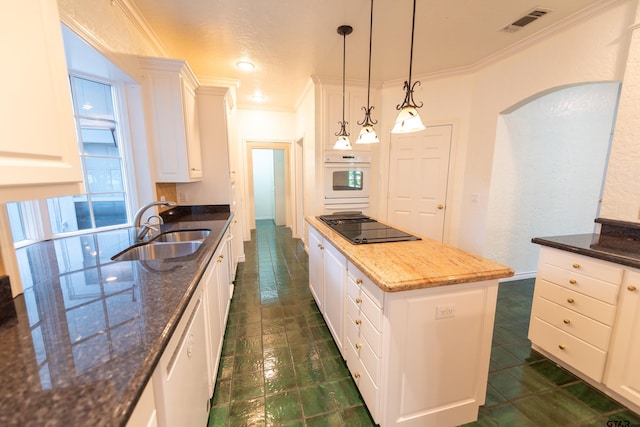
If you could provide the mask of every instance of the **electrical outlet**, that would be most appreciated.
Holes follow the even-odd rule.
[[[471,195],[471,202],[475,204],[479,203],[479,194],[475,193]]]
[[[188,196],[187,198],[187,193],[183,192],[178,192],[178,200],[180,203],[184,203],[187,202]]]
[[[436,309],[436,320],[447,318],[450,318],[455,316],[456,308],[455,304],[449,304],[451,305],[437,306]]]

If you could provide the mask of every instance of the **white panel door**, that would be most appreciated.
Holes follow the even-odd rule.
[[[425,131],[408,134],[392,134],[391,145],[387,219],[390,223],[419,234],[439,241],[443,241],[448,174],[451,143],[452,125],[429,126]]]

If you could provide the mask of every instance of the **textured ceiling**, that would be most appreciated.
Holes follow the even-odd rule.
[[[337,34],[337,27],[344,24],[351,25],[355,30],[346,38],[347,52],[346,75],[348,80],[367,80],[370,0],[131,0],[146,19],[171,57],[185,59],[200,79],[230,79],[239,81],[238,104],[242,106],[258,105],[262,108],[292,110],[311,75],[341,82],[342,74],[342,36]],[[417,0],[413,75],[417,76],[472,66],[575,15],[584,9],[611,2],[600,0],[543,0],[533,3],[528,0],[461,0],[453,1]],[[372,74],[373,81],[405,80],[408,74],[413,1],[409,0],[374,0]],[[536,7],[548,9],[553,11],[514,34],[498,31]],[[257,65],[252,72],[239,71],[235,64],[242,59],[248,59]],[[266,98],[260,105],[250,100],[250,96],[258,90]]]

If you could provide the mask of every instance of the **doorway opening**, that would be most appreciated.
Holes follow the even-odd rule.
[[[291,226],[290,144],[280,143],[263,143],[247,142],[247,162],[249,174],[250,223],[252,229],[256,229],[256,220],[270,220],[277,226]]]

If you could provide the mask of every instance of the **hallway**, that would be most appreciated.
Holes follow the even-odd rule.
[[[308,288],[308,258],[300,239],[292,239],[290,228],[276,227],[271,220],[258,221],[250,242],[245,242],[246,262],[239,265],[209,422],[209,426],[344,426],[353,427],[374,425],[341,357]],[[619,422],[615,425],[640,425],[640,417],[604,395],[532,350],[526,337],[533,289],[533,279],[501,283],[498,299],[486,403],[480,410],[477,426],[606,426],[608,421]]]

